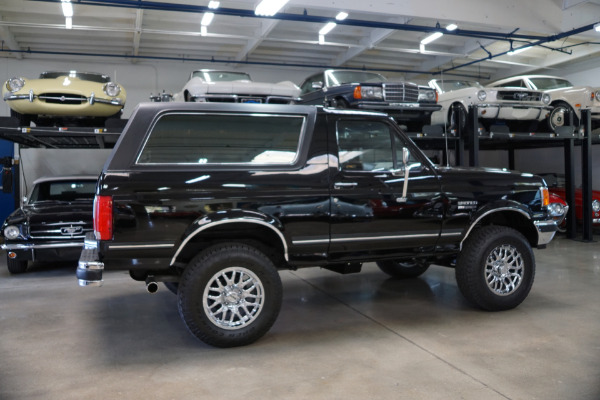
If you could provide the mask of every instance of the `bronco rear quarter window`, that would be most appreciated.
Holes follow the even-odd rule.
[[[137,159],[136,164],[237,164],[266,165],[279,164],[288,165],[293,164],[297,157],[299,144],[305,121],[305,117],[301,115],[232,114],[172,113],[161,116],[154,125]]]

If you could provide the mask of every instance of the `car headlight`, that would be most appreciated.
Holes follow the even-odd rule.
[[[14,77],[9,79],[6,83],[6,87],[9,91],[13,93],[20,90],[24,87],[25,83],[24,79],[19,77]]]
[[[435,92],[432,88],[431,90],[427,89],[419,89],[418,100],[419,101],[435,102],[436,98]]]
[[[557,217],[561,216],[565,214],[565,208],[562,204],[558,203],[552,203],[548,205],[548,211],[551,217]]]
[[[17,239],[20,235],[20,230],[18,226],[12,225],[10,225],[5,228],[4,229],[3,233],[5,238],[11,240]]]
[[[598,90],[593,94],[595,95],[595,99],[598,101],[600,101],[600,90]]]
[[[592,204],[592,208],[594,212],[599,212],[600,210],[600,201],[596,200],[593,200]]]
[[[104,85],[103,89],[105,93],[109,96],[114,97],[119,95],[121,91],[121,90],[120,86],[116,83],[112,82],[109,82]]]
[[[542,102],[547,105],[550,104],[551,100],[551,98],[550,94],[546,93],[543,93],[542,96]]]
[[[361,93],[361,97],[364,99],[375,99],[382,100],[383,98],[383,94],[382,87],[374,86],[362,86],[360,87]]]
[[[479,92],[478,90],[477,96],[480,102],[481,101],[485,101],[486,97],[487,99],[487,94],[484,90],[480,90]]]

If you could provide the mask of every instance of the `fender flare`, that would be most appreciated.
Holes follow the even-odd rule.
[[[263,214],[257,212],[241,210],[233,210],[224,214],[219,214],[213,213],[195,221],[187,230],[170,262],[170,266],[174,265],[180,253],[194,237],[203,232],[217,226],[234,223],[243,223],[259,225],[271,229],[280,238],[284,251],[285,260],[289,262],[288,246],[284,236],[281,231],[282,225],[278,220]]]

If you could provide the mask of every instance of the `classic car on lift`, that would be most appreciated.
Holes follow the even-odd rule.
[[[173,101],[200,102],[262,103],[279,104],[288,104],[293,103],[297,100],[300,90],[292,81],[284,81],[277,83],[256,82],[251,79],[250,75],[244,72],[204,69],[192,71],[188,81],[180,92],[173,96]]]
[[[581,109],[591,109],[592,127],[594,129],[600,126],[600,87],[580,86],[574,86],[571,82],[564,78],[544,75],[524,75],[504,79],[491,83],[489,86],[511,88],[524,88],[530,90],[541,90],[551,93],[552,99],[551,105],[554,107],[547,119],[548,128],[553,131],[562,126],[570,125],[578,127],[581,116]],[[569,121],[569,116],[572,111],[573,115],[573,120]]]
[[[126,90],[120,85],[112,81],[110,77],[99,73],[70,71],[55,71],[51,72],[43,72],[38,79],[31,79],[20,77],[14,77],[7,80],[2,88],[3,99],[7,102],[11,110],[11,116],[17,118],[21,126],[29,126],[32,121],[37,125],[92,125],[103,126],[107,118],[120,118],[126,99]]]
[[[85,234],[93,231],[93,217],[92,210],[97,176],[57,176],[40,178],[34,181],[33,188],[29,197],[24,199],[22,207],[12,212],[7,218],[2,227],[1,234],[5,238],[1,248],[7,252],[7,266],[10,273],[14,274],[26,272],[29,261],[52,261],[77,260],[83,246]]]
[[[435,89],[439,95],[438,102],[443,108],[432,114],[432,124],[441,124],[447,126],[451,132],[455,132],[458,127],[464,128],[467,120],[468,107],[472,105],[478,105],[478,119],[488,132],[493,124],[500,124],[507,125],[512,129],[529,131],[548,116],[552,109],[550,105],[551,95],[540,91],[521,88],[501,89],[483,86],[475,81],[451,79],[433,79],[429,81],[429,86]]]
[[[565,177],[563,174],[555,173],[541,173],[539,174],[546,181],[550,194],[565,201],[566,197],[566,188]],[[600,228],[600,191],[596,190],[592,190],[592,223],[594,228]],[[583,198],[581,188],[575,188],[575,201],[574,208],[575,216],[578,223],[582,223],[583,219]],[[557,223],[559,230],[564,232],[566,229],[566,220]]]
[[[330,69],[313,75],[305,79],[301,86],[300,104],[311,104],[339,108],[348,108],[386,112],[402,125],[406,126],[411,131],[416,131],[429,124],[432,112],[440,110],[441,106],[437,104],[437,96],[435,90],[430,87],[402,81],[390,81],[382,75],[374,72],[357,70],[338,70]]]

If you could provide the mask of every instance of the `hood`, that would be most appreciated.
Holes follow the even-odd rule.
[[[198,78],[194,78],[189,82],[193,84],[188,88],[194,93],[201,92],[209,94],[228,94],[251,95],[283,96],[290,97],[298,97],[300,93],[300,89],[293,83],[288,81],[277,83],[269,83],[246,81],[217,82],[209,83],[205,82]],[[195,80],[197,82],[191,82]]]
[[[46,204],[40,203],[32,205],[26,205],[22,207],[22,215],[27,218],[31,226],[38,224],[43,224],[77,222],[81,221],[91,223],[93,219],[93,202],[89,201],[78,201],[69,203],[58,203]]]

